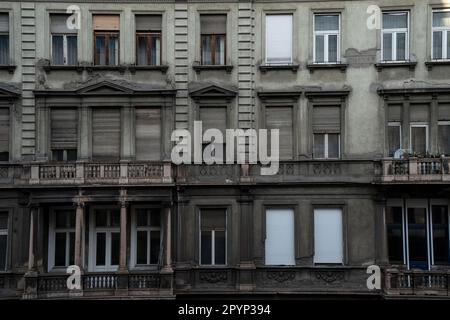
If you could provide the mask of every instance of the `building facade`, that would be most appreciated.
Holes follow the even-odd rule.
[[[38,1],[1,1],[0,6],[0,298],[35,299],[62,298],[153,298],[249,296],[268,297],[335,296],[377,298],[449,298],[449,285],[450,115],[450,4],[439,0],[253,1],[104,0]],[[172,164],[173,129],[193,129],[195,121],[202,121],[204,129],[280,129],[280,168],[276,175],[261,175],[262,164]],[[81,268],[81,289],[68,290],[66,283],[70,264]],[[369,289],[367,268],[372,265],[381,267],[381,288]]]

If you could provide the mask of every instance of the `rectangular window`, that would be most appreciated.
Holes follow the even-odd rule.
[[[340,14],[314,14],[314,63],[337,63],[340,59]]]
[[[343,264],[343,236],[342,215],[342,211],[339,209],[314,209],[314,263],[321,264]]]
[[[78,61],[77,54],[77,29],[69,29],[67,26],[67,19],[71,16],[64,14],[50,14],[50,22],[51,40],[52,64],[57,65],[76,65]]]
[[[0,161],[9,161],[10,136],[10,112],[9,108],[0,108]]]
[[[7,13],[0,13],[0,65],[9,65],[10,63],[10,45],[9,24],[9,14]]]
[[[161,37],[162,15],[135,15],[136,27],[136,65],[145,65],[154,66],[161,65]]]
[[[226,209],[202,209],[200,213],[200,265],[226,265],[226,234],[227,230],[226,223]]]
[[[202,122],[202,135],[209,129],[217,129],[222,132],[223,138],[223,143],[213,142],[214,149],[215,150],[207,154],[210,154],[217,159],[222,159],[225,163],[226,150],[225,137],[227,126],[227,107],[209,106],[201,106],[200,109],[199,115]],[[203,150],[212,143],[209,141],[203,141]]]
[[[113,159],[117,160],[120,156],[120,149],[121,141],[120,137],[121,127],[120,108],[96,108],[92,110],[92,142],[93,146],[92,151],[92,157],[95,159]]]
[[[450,155],[450,104],[439,104],[438,107],[438,150],[439,154]]]
[[[279,129],[279,153],[280,159],[284,160],[288,160],[293,158],[293,118],[294,120],[293,111],[293,107],[287,106],[268,106],[265,108],[266,124],[266,129],[270,131],[268,131],[268,143],[271,143],[270,132],[271,129]]]
[[[135,237],[133,245],[135,246],[135,266],[155,265],[158,264],[161,250],[161,213],[159,209],[144,209],[140,208],[135,210],[134,224],[135,232]]]
[[[136,152],[136,160],[161,160],[161,108],[156,107],[154,108],[135,108],[135,126],[136,134],[135,138]]]
[[[434,264],[439,265],[443,265],[449,264],[449,220],[448,205],[432,205],[432,224],[433,242]]]
[[[49,244],[49,268],[58,267],[66,267],[74,264],[75,232],[75,210],[67,209],[56,209],[51,212],[49,233],[50,237]]]
[[[51,108],[51,141],[52,159],[55,161],[73,161],[77,160],[78,115],[78,110],[73,108]]]
[[[200,15],[201,33],[201,61],[202,65],[226,65],[226,26],[227,16],[223,14],[207,15]]]
[[[403,209],[400,205],[400,207],[388,207],[386,213],[387,236],[388,240],[388,250],[389,260],[391,263],[404,264],[403,251]]]
[[[93,18],[94,40],[94,65],[108,65],[113,66],[119,64],[119,46],[120,24],[120,15],[94,15]]]
[[[412,153],[424,155],[428,152],[428,143],[429,139],[428,135],[429,111],[429,105],[425,104],[412,104],[410,107],[410,148]]]
[[[292,14],[282,15],[274,15],[266,15],[266,64],[288,64],[292,63],[292,56],[293,26],[293,18]]]
[[[442,10],[438,11],[433,11],[432,32],[433,33],[432,40],[432,56],[434,60],[443,60],[450,59],[450,10]]]
[[[96,209],[94,212],[94,219],[92,227],[93,231],[94,253],[94,269],[97,271],[112,271],[116,270],[119,264],[120,250],[120,210],[116,209]]]
[[[382,26],[382,60],[386,62],[393,61],[404,61],[409,60],[409,12],[383,12]]]
[[[270,209],[266,211],[266,228],[265,251],[265,265],[295,265],[295,230],[294,211],[291,209]]]
[[[8,233],[8,216],[9,216],[8,212],[2,211],[0,211],[0,271],[2,271],[6,270],[7,266],[7,253]]]
[[[397,122],[389,122],[388,125],[388,149],[389,157],[393,157],[396,151],[400,149],[401,149],[401,124]]]
[[[408,207],[407,210],[408,250],[409,262],[410,268],[428,269],[428,255],[427,232],[427,207]]]
[[[340,106],[315,106],[313,109],[313,121],[312,125],[313,135],[313,157],[317,159],[338,159],[340,156],[340,137],[341,123]]]

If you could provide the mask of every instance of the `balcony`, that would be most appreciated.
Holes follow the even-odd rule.
[[[412,182],[431,183],[450,182],[449,161],[450,158],[411,158],[405,160],[383,159],[383,173],[381,179],[382,183],[408,183]]]

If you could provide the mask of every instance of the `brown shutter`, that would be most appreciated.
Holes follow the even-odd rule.
[[[136,125],[135,123],[136,131],[136,160],[161,160],[161,108],[137,108],[135,111]]]
[[[10,118],[9,112],[9,108],[0,108],[0,153],[9,152],[9,141],[10,123],[9,116]]]
[[[392,105],[388,106],[388,121],[395,121],[400,122],[402,118],[402,106],[400,105]]]
[[[105,109],[101,108],[99,109],[94,109],[93,112],[92,131],[93,137],[93,148],[92,152],[93,158],[100,159],[118,159],[120,156],[120,131],[121,127],[120,122],[120,108]]]
[[[450,104],[439,104],[438,109],[438,120],[441,121],[450,121]]]
[[[51,110],[51,149],[77,149],[77,125],[78,113],[77,109],[66,109],[59,108]]]
[[[339,133],[341,127],[340,106],[318,106],[313,108],[313,129],[314,133]]]
[[[52,14],[50,17],[50,30],[52,34],[62,34],[73,33],[77,33],[77,29],[69,29],[67,26],[67,20],[70,16],[71,15],[63,14]]]
[[[226,20],[227,16],[222,14],[223,15],[219,15],[217,14],[215,15],[202,15],[200,16],[201,24],[201,34],[226,34]]]
[[[428,122],[429,120],[429,106],[425,104],[414,104],[410,106],[410,122]]]
[[[226,227],[226,210],[224,209],[202,209],[201,212],[201,228],[202,230],[209,229],[225,229]]]
[[[266,126],[268,130],[273,129],[279,129],[279,155],[281,159],[292,159],[293,155],[293,111],[292,107],[266,107]],[[268,143],[270,146],[270,131],[268,134]]]
[[[113,30],[117,31],[120,30],[120,16],[118,15],[94,15],[93,18],[93,29],[96,30]]]
[[[136,15],[135,17],[136,31],[161,31],[162,21],[162,16],[160,15]]]
[[[226,129],[227,123],[226,121],[227,117],[227,111],[226,107],[200,107],[200,120],[202,121],[202,125],[203,133],[208,129],[214,128],[220,130],[224,135],[224,140],[225,138]]]

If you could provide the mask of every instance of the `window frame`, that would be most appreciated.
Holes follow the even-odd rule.
[[[227,64],[226,62],[227,52],[226,47],[227,49],[227,40],[226,42],[227,35],[225,34],[207,34],[201,33],[200,38],[200,49],[201,61],[201,65],[206,66],[212,65],[215,66],[223,66]],[[216,63],[215,55],[216,43],[217,37],[223,37],[224,43],[224,48],[223,55],[224,59],[223,64]],[[211,42],[211,60],[212,64],[205,64],[203,60],[203,38],[205,37],[209,37]]]
[[[8,129],[9,133],[8,148],[8,159],[6,160],[0,160],[0,164],[6,164],[12,161],[12,147],[14,143],[13,126],[13,115],[12,117],[13,111],[13,106],[12,106],[8,103],[9,104],[4,104],[0,103],[0,108],[3,108],[8,109],[8,116],[9,114],[8,121]]]
[[[438,152],[441,154],[443,154],[442,151],[439,150],[440,145],[439,138],[439,127],[442,126],[449,126],[450,128],[450,121],[446,120],[448,121],[438,120],[437,123],[437,144]]]
[[[107,66],[112,67],[119,66],[120,64],[120,31],[116,31],[110,30],[106,31],[98,30],[93,30],[93,38],[94,46],[93,44],[94,52],[94,65],[97,66]],[[111,36],[117,36],[117,60],[115,64],[109,64],[110,60],[109,53],[109,45]],[[105,38],[105,64],[100,64],[99,62],[100,58],[98,54],[97,53],[97,36],[104,36]]]
[[[313,133],[313,157],[314,159],[323,160],[339,160],[341,157],[341,135],[342,134],[338,133],[326,132],[328,133]],[[317,158],[314,154],[314,144],[315,136],[319,134],[324,135],[324,158],[318,157]],[[338,157],[332,157],[334,158],[329,157],[329,152],[328,135],[330,134],[334,134],[338,135]]]
[[[8,54],[8,60],[7,64],[0,64],[1,65],[7,66],[11,66],[12,64],[12,57],[14,57],[13,51],[14,49],[12,43],[13,45],[13,32],[11,32],[11,28],[13,27],[12,20],[12,15],[10,10],[6,9],[7,10],[0,11],[0,14],[4,14],[8,15],[8,32],[0,32],[0,35],[7,36],[8,38],[8,46],[7,50]]]
[[[313,64],[337,64],[341,63],[341,13],[314,13],[313,16]],[[316,31],[315,26],[316,16],[338,16],[339,21],[338,24],[338,31],[334,30]],[[336,61],[329,61],[329,52],[328,47],[329,43],[328,41],[329,37],[334,35],[338,36],[337,37],[337,57]],[[316,49],[316,36],[323,35],[324,37],[324,62],[317,62]]]
[[[403,145],[402,130],[402,122],[400,121],[388,121],[387,127],[398,127],[399,129],[400,150],[401,149],[403,149]],[[389,136],[387,132],[386,137],[388,140],[387,147],[388,157],[389,155],[389,145],[390,141],[389,140]]]
[[[450,8],[446,8],[442,9],[433,9],[431,13],[431,60],[434,61],[450,61],[450,54],[447,50],[447,44],[449,40],[448,37],[449,32],[450,34],[450,27],[434,27],[433,24],[434,13],[437,12],[450,12]],[[442,53],[442,58],[434,58],[434,32],[441,32],[442,34],[442,48],[441,55]]]
[[[199,251],[198,262],[199,266],[204,267],[224,267],[228,266],[228,224],[229,226],[228,215],[229,209],[225,207],[200,207],[198,213],[199,213],[198,218],[198,222],[199,234],[198,232],[199,245],[198,249]],[[204,231],[211,231],[211,264],[203,264],[201,254],[202,256],[202,240],[201,238],[203,229],[202,228],[202,210],[206,210],[211,209],[223,210],[225,215],[225,229],[217,228],[210,230],[209,229]],[[224,231],[225,235],[225,260],[224,264],[215,264],[215,231]]]
[[[314,205],[312,209],[312,244],[313,248],[312,261],[313,266],[343,266],[348,263],[347,258],[347,214],[345,205],[334,204],[324,205]],[[341,226],[342,252],[341,262],[316,262],[315,259],[316,254],[315,241],[316,220],[315,215],[316,211],[320,211],[323,210],[336,210],[340,211],[341,222]]]
[[[135,33],[135,37],[136,49],[135,47],[136,54],[136,58],[135,56],[137,66],[160,66],[162,65],[161,60],[162,62],[162,31],[157,32],[155,31],[136,31]],[[145,64],[140,64],[138,63],[139,59],[139,52],[138,47],[139,41],[137,40],[141,37],[144,37],[147,41],[147,46],[146,50],[147,54],[147,63]],[[150,63],[152,62],[153,54],[152,55],[153,49],[153,44],[152,40],[155,38],[159,39],[160,44],[159,53],[159,59],[158,63],[154,64]]]
[[[406,13],[407,17],[407,25],[406,29],[404,28],[399,28],[385,29],[383,25],[381,30],[381,54],[380,58],[381,62],[386,63],[393,63],[406,62],[410,61],[410,10],[386,11],[388,10],[382,12],[382,15],[386,13]],[[405,60],[397,60],[397,34],[402,34],[400,33],[405,33]],[[391,56],[392,60],[384,60],[384,34],[392,34],[392,38],[391,43],[392,47]],[[383,24],[383,18],[381,18],[381,23]]]
[[[72,228],[66,226],[65,228],[56,228],[56,211],[61,210],[71,210],[73,211],[75,223],[76,223],[76,213],[73,207],[51,207],[49,216],[48,247],[48,271],[51,272],[51,271],[64,270],[70,265],[70,233],[74,233],[75,236],[76,229],[76,225]],[[55,250],[56,240],[56,233],[66,233],[66,249],[65,266],[55,266],[55,258],[56,254]]]
[[[78,51],[78,38],[78,34],[73,34],[55,33],[51,33],[50,50],[51,60],[51,64],[55,66],[56,66],[60,65],[54,63],[53,48],[53,37],[63,36],[63,64],[61,65],[68,66],[74,66],[78,64],[78,52],[77,53],[77,60],[75,64],[69,64],[68,61],[68,44],[67,37],[74,37],[76,38],[77,46],[76,50]]]
[[[9,258],[11,248],[10,243],[10,238],[9,231],[11,228],[12,221],[11,216],[11,211],[8,209],[0,209],[0,212],[5,212],[7,215],[7,222],[6,229],[0,229],[0,235],[6,235],[6,240],[5,261],[5,265],[4,267],[0,266],[0,274],[7,271],[9,269],[10,257]]]
[[[264,42],[265,40],[264,47],[265,45],[264,52],[264,63],[267,65],[280,66],[293,64],[294,58],[294,40],[295,36],[294,34],[295,30],[294,17],[294,12],[279,12],[281,13],[273,12],[268,12],[264,14],[264,25],[265,29],[264,33]],[[286,16],[290,16],[291,18],[292,27],[291,36],[291,47],[290,60],[289,62],[285,62],[279,63],[268,62],[268,28],[267,17],[270,16],[275,16],[273,15]]]
[[[426,142],[426,153],[430,151],[429,146],[430,148],[429,135],[429,130],[430,124],[426,122],[410,122],[409,137],[409,148],[410,152],[414,152],[416,151],[412,149],[412,128],[414,128],[425,127],[426,131],[426,138],[425,136]]]

